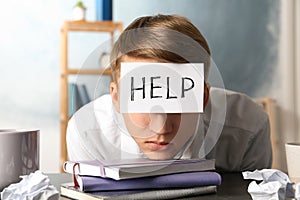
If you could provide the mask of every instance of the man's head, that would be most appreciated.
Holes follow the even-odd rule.
[[[114,105],[118,112],[120,104],[119,98],[120,96],[119,92],[120,66],[121,62],[148,62],[171,63],[204,63],[204,79],[207,79],[210,63],[210,51],[206,41],[198,29],[188,20],[182,16],[172,15],[158,15],[152,16],[141,17],[132,22],[123,32],[115,44],[111,56],[111,65],[113,81],[111,84],[111,94]],[[140,148],[146,156],[152,159],[168,159],[176,155],[194,134],[197,128],[199,114],[182,114],[178,113],[174,114],[164,113],[124,113],[123,116],[127,129]],[[207,84],[205,84],[204,93],[204,106],[208,103],[209,90]]]
[[[115,44],[111,56],[111,65],[113,80],[116,82],[119,76],[120,68],[120,64],[123,60],[124,56],[129,56],[139,58],[154,59],[161,62],[180,63],[204,63],[205,79],[207,81],[210,65],[210,55],[211,55],[209,47],[205,39],[201,33],[189,20],[182,16],[176,15],[157,15],[153,16],[147,16],[138,18],[131,23],[123,32]]]

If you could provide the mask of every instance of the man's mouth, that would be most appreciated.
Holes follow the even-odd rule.
[[[151,141],[147,141],[146,144],[148,148],[152,151],[164,150],[168,148],[169,143],[167,142],[163,142]]]

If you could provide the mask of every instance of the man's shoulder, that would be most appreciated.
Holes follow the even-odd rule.
[[[99,97],[85,105],[80,108],[75,114],[75,115],[79,115],[84,113],[99,112],[103,112],[108,113],[106,112],[111,112],[112,107],[112,103],[111,96],[108,94],[106,94]]]
[[[83,106],[72,116],[69,122],[69,124],[73,122],[76,122],[76,124],[83,124],[81,125],[85,127],[85,129],[97,129],[99,128],[99,124],[98,122],[100,118],[102,122],[109,120],[112,116],[113,110],[111,99],[111,97],[108,93],[108,95],[103,95]]]
[[[110,94],[105,94],[95,99],[92,103],[93,103],[95,108],[104,108],[102,107],[107,106],[111,107],[112,105],[112,99]]]
[[[257,132],[257,128],[264,126],[264,124],[268,122],[268,117],[267,113],[263,110],[262,106],[253,101],[253,99],[246,95],[242,93],[229,90],[216,88],[212,88],[210,91],[211,95],[210,94],[211,98],[218,98],[226,101],[220,104],[222,105],[226,105],[226,117],[224,123],[224,127],[229,127],[238,128],[253,132]],[[217,110],[219,105],[218,105],[215,105]],[[210,100],[214,102],[214,99]]]

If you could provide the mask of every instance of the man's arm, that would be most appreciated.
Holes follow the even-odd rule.
[[[251,139],[248,144],[249,145],[246,152],[245,153],[242,164],[241,169],[241,171],[250,170],[269,168],[271,168],[272,162],[272,148],[270,138],[270,129],[269,120],[270,119],[266,118],[265,122],[262,123],[261,127],[257,133],[253,135]]]

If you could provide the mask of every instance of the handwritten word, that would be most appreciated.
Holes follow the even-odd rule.
[[[150,88],[149,95],[150,99],[159,98],[174,99],[179,97],[175,96],[171,96],[170,93],[170,77],[166,77],[166,86],[167,84],[166,92],[166,96],[164,97],[160,95],[156,95],[154,94],[154,90],[161,90],[166,89],[161,86],[162,85],[155,84],[154,80],[161,79],[161,76],[153,76],[155,77],[150,77]],[[142,92],[142,98],[145,99],[146,97],[146,86],[145,88],[146,82],[145,77],[142,77],[142,86],[140,87],[135,87],[134,77],[131,77],[131,101],[134,101],[135,93],[135,92],[140,91]],[[193,79],[192,79],[188,77],[182,77],[181,80],[181,98],[185,98],[185,93],[195,87],[193,86],[195,85]],[[184,86],[186,86],[189,81],[190,83],[191,84],[187,87]]]

